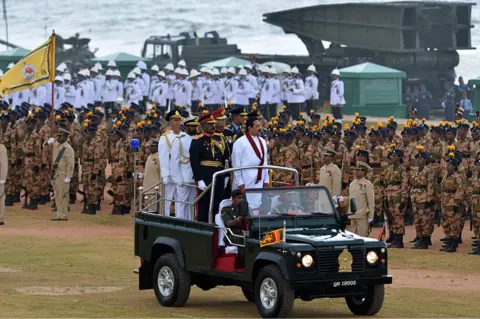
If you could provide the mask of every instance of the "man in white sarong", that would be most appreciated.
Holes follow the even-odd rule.
[[[260,121],[255,117],[247,119],[246,128],[246,134],[238,139],[233,145],[232,160],[232,165],[234,168],[250,166],[268,166],[267,154],[268,154],[266,141],[260,136],[261,128]],[[235,171],[234,176],[233,189],[247,189],[268,187],[269,179],[268,169],[250,169]],[[261,204],[261,194],[249,194],[246,196],[250,208],[256,213]]]

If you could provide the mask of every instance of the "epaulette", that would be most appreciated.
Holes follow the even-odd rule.
[[[204,135],[202,134],[204,133],[200,134],[194,137],[195,140],[202,138]]]

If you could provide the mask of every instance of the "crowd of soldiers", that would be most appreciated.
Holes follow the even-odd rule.
[[[432,127],[427,126],[424,120],[411,120],[397,136],[398,125],[394,119],[368,127],[366,118],[358,115],[352,123],[341,124],[341,112],[332,117],[319,114],[312,107],[317,96],[314,66],[309,67],[309,75],[304,82],[295,66],[286,70],[285,85],[277,83],[274,70],[249,65],[239,69],[227,69],[224,77],[218,77],[223,71],[214,70],[190,71],[189,81],[185,63],[179,63],[177,70],[168,64],[162,72],[153,67],[151,78],[140,61],[136,69],[129,73],[125,84],[110,74],[116,71],[111,62],[104,78],[98,78],[102,65],[77,73],[78,83],[68,92],[76,92],[71,101],[57,104],[57,94],[71,76],[62,66],[54,84],[54,114],[48,100],[42,104],[31,97],[39,98],[39,87],[28,92],[28,101],[19,101],[21,91],[1,102],[0,139],[8,151],[9,173],[5,189],[5,204],[9,206],[19,202],[23,188],[24,208],[34,210],[51,200],[49,188],[55,175],[50,175],[57,167],[63,156],[57,144],[63,145],[67,137],[73,151],[72,172],[63,174],[62,179],[68,186],[69,202],[74,203],[79,192],[85,205],[82,213],[94,215],[99,208],[108,182],[110,186],[107,193],[113,200],[112,215],[130,214],[134,194],[133,182],[143,185],[155,173],[158,181],[149,182],[148,186],[163,182],[165,198],[175,200],[175,204],[165,203],[165,215],[173,211],[176,217],[208,221],[209,196],[205,196],[198,202],[198,209],[189,211],[181,202],[192,202],[196,194],[181,188],[195,182],[197,192],[205,191],[215,173],[231,165],[231,151],[236,140],[247,133],[245,123],[259,122],[262,128],[260,134],[268,144],[268,164],[298,169],[301,185],[314,184],[326,186],[335,198],[349,195],[349,187],[355,179],[354,168],[364,167],[367,179],[374,185],[375,198],[373,226],[379,226],[387,219],[391,236],[387,240],[392,248],[403,248],[405,217],[411,215],[416,229],[415,248],[427,249],[430,244],[435,222],[441,221],[445,234],[443,251],[454,252],[461,241],[465,220],[471,218],[477,239],[474,254],[479,254],[478,246],[480,219],[480,161],[477,157],[480,137],[480,129],[476,123],[470,124],[459,115],[456,122],[444,122]],[[270,180],[271,186],[292,185],[294,175],[284,172],[274,172]],[[333,70],[332,80],[339,106],[344,103],[343,89],[338,70]],[[214,194],[217,203],[230,194],[227,188]],[[130,152],[131,139],[139,140],[139,152]],[[63,211],[56,219],[67,220]],[[106,176],[108,163],[111,167],[111,176]],[[108,95],[111,87],[117,95]],[[53,128],[56,135],[55,139],[51,138]]]

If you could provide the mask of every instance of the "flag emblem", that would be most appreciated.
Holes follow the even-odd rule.
[[[280,242],[284,242],[285,240],[285,230],[286,229],[282,228],[280,229],[274,230],[267,233],[264,238],[260,241],[260,247],[262,247],[275,244]]]
[[[35,76],[36,72],[35,67],[31,64],[25,64],[22,70],[24,78],[29,81],[30,80],[32,80]]]

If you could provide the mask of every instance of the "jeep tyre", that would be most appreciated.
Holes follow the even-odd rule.
[[[248,288],[242,287],[242,292],[247,301],[253,303],[255,302],[255,297],[254,292],[253,290]]]
[[[258,312],[264,318],[288,317],[293,307],[295,296],[294,290],[290,286],[289,282],[285,280],[280,270],[277,265],[269,265],[261,269],[255,280],[255,300]]]
[[[378,313],[383,305],[384,299],[384,285],[365,286],[366,291],[364,296],[349,296],[345,298],[349,309],[354,315],[363,316],[372,316]]]
[[[163,306],[169,307],[171,306],[180,307],[186,304],[189,297],[191,287],[190,274],[181,267],[176,256],[176,255],[170,253],[161,256],[157,261],[154,268],[153,283],[155,294],[159,303]]]

